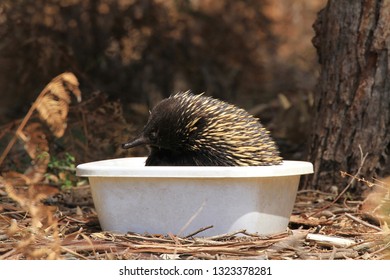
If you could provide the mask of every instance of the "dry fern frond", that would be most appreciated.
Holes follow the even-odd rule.
[[[44,177],[47,170],[48,165],[50,161],[49,146],[46,136],[42,127],[40,123],[35,122],[28,125],[24,131],[24,135],[27,136],[25,143],[25,149],[33,161],[31,166],[23,174],[28,177],[30,181],[30,183],[34,184],[40,182]]]
[[[9,171],[7,172],[3,172],[2,174],[2,178],[0,175],[0,186],[1,184],[1,180],[3,180],[7,182],[13,186],[21,186],[30,185],[31,183],[30,178],[24,174],[14,171]]]
[[[14,185],[29,185],[37,183],[41,181],[45,176],[50,160],[49,148],[49,144],[45,133],[40,123],[34,122],[25,127],[24,131],[19,133],[18,136],[22,138],[24,142],[24,148],[27,153],[31,159],[31,165],[25,170],[24,174],[14,171],[9,171],[4,173],[5,178],[9,181]]]
[[[70,97],[70,93],[74,94],[79,102],[81,101],[81,93],[79,89],[79,83],[75,75],[69,72],[66,72],[54,78],[42,91],[34,103],[31,107],[16,131],[14,136],[8,144],[0,157],[0,165],[1,165],[19,136],[22,140],[26,141],[23,133],[22,132],[28,121],[36,108],[42,120],[44,120],[49,126],[51,130],[56,137],[60,137],[64,134],[67,124],[67,117],[69,109]]]
[[[56,77],[43,89],[37,102],[36,108],[42,120],[44,120],[49,126],[51,130],[56,137],[60,137],[63,135],[67,125],[66,119],[68,114],[70,101],[71,101],[70,92],[72,92],[80,103],[81,97],[81,93],[78,87],[79,84],[77,79],[73,73],[66,72]]]
[[[42,154],[44,152],[49,152],[49,143],[48,143],[46,135],[40,123],[35,122],[30,124],[25,128],[24,133],[26,137],[25,145],[25,149],[28,154],[31,158],[32,159],[36,159],[38,155]]]
[[[30,184],[35,184],[42,181],[44,179],[47,169],[48,165],[50,161],[50,157],[49,153],[45,152],[44,152],[38,156],[37,157],[37,158],[33,160],[32,164],[24,173],[24,174],[29,180]]]

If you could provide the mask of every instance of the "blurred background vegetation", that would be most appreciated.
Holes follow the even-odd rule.
[[[56,155],[61,153],[74,155],[77,163],[93,160],[123,156],[145,154],[146,150],[121,151],[120,143],[134,136],[147,120],[148,110],[163,98],[178,91],[190,89],[195,93],[204,92],[208,95],[228,101],[246,109],[261,119],[277,141],[286,159],[304,159],[307,137],[310,132],[310,107],[318,73],[317,57],[311,41],[314,34],[312,27],[316,14],[325,4],[325,0],[228,1],[192,0],[1,0],[0,5],[0,123],[1,129],[0,153],[9,139],[4,131],[12,132],[20,121],[45,85],[54,77],[66,71],[74,73],[79,80],[83,98],[83,103],[73,105],[70,109],[67,133],[60,139],[49,139],[51,153]],[[23,149],[15,146],[10,158],[20,158]]]

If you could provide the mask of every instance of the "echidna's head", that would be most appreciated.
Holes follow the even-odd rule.
[[[191,110],[182,103],[182,99],[176,95],[163,100],[152,109],[148,121],[140,135],[135,139],[122,145],[122,147],[126,149],[141,145],[148,145],[153,148],[162,149],[178,152],[181,150],[186,150],[190,151],[196,149],[196,145],[195,140],[197,136],[197,132],[201,129],[203,124],[202,117],[194,115]]]

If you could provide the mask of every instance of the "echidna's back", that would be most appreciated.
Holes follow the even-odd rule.
[[[177,107],[180,112],[178,115],[180,125],[188,138],[188,148],[192,153],[195,158],[196,165],[256,166],[261,165],[270,165],[282,163],[277,146],[271,138],[268,131],[262,126],[258,119],[252,116],[244,110],[225,102],[202,95],[194,95],[188,92],[173,95],[169,98],[177,101]]]

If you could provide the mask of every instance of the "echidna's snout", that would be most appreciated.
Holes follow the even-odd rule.
[[[150,144],[150,140],[142,135],[137,138],[128,142],[122,144],[122,148],[125,149],[127,149],[132,148],[137,146]]]

